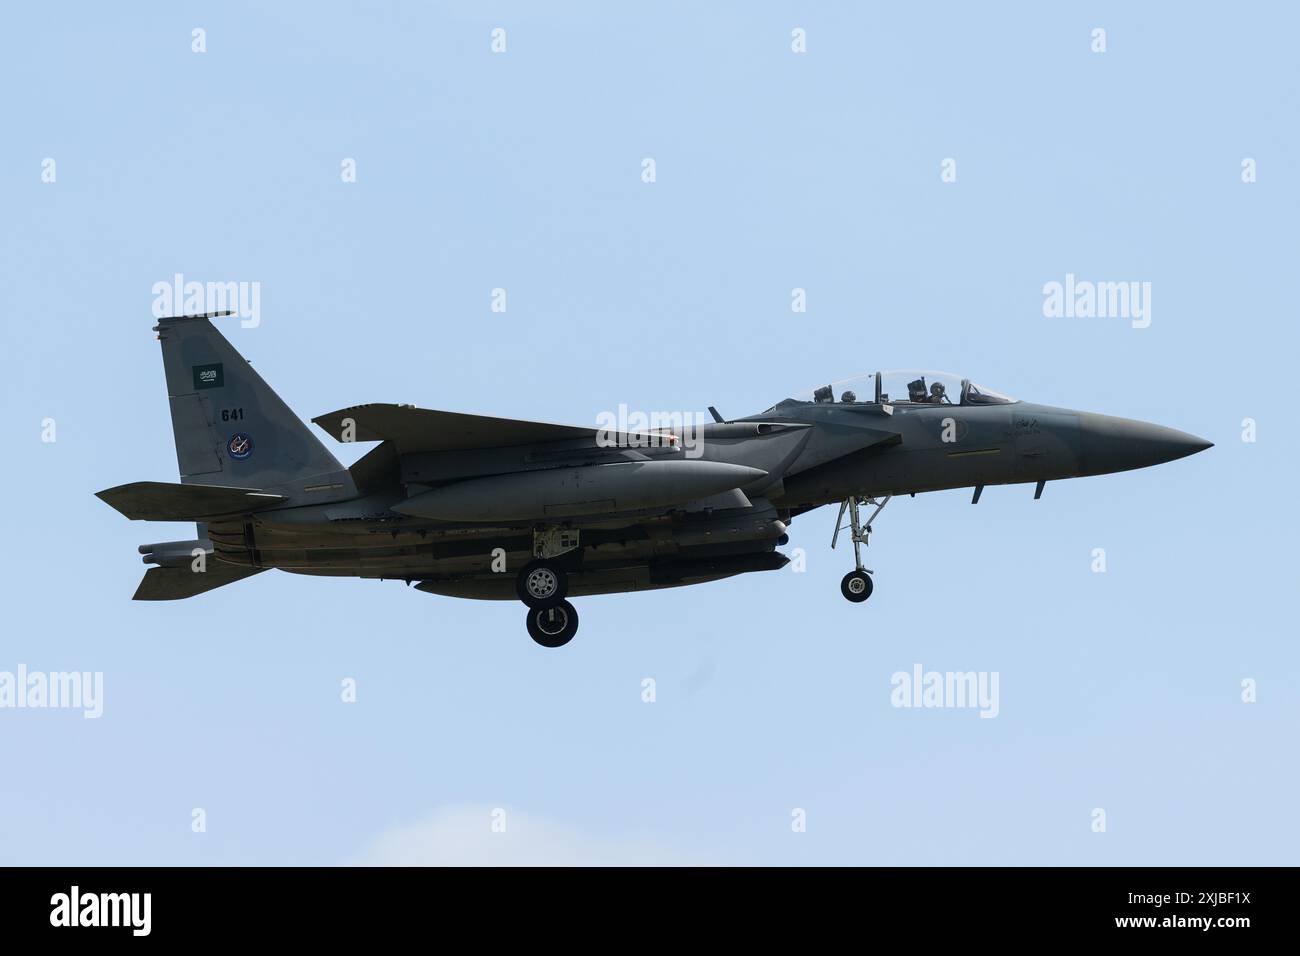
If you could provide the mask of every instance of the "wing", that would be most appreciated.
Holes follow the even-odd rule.
[[[339,441],[392,441],[401,454],[514,446],[569,439],[594,439],[599,431],[595,428],[490,417],[418,408],[414,406],[377,403],[349,407],[311,419]]]

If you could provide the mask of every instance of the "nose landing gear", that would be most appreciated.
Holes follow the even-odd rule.
[[[845,575],[841,583],[841,590],[844,597],[851,602],[858,603],[864,602],[870,597],[873,590],[873,583],[871,578],[865,570],[854,570]]]
[[[854,549],[855,569],[844,576],[841,583],[841,590],[844,597],[854,603],[865,602],[873,593],[872,571],[863,566],[861,548],[868,545],[873,522],[893,496],[886,496],[880,501],[870,496],[864,497],[852,496],[841,503],[831,547],[835,548],[839,534],[845,527],[842,523],[846,510],[850,516],[848,528]],[[874,505],[875,509],[864,524],[860,517],[861,505]]]

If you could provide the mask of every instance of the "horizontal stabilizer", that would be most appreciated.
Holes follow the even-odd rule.
[[[285,500],[284,496],[266,493],[253,489],[143,481],[110,488],[96,493],[99,498],[131,520],[173,521],[201,521],[211,518],[249,513],[272,506]]]
[[[148,570],[133,596],[133,600],[152,601],[176,600],[194,596],[257,574],[266,569],[243,567],[215,561],[208,561],[204,572],[195,572],[189,567],[156,567]]]
[[[391,440],[402,454],[512,446],[570,439],[594,439],[599,431],[595,428],[499,418],[418,408],[410,405],[374,403],[350,407],[316,417],[311,420],[341,442]]]

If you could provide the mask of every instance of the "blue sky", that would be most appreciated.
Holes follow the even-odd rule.
[[[10,615],[0,643],[0,669],[103,671],[105,713],[0,709],[0,863],[327,864],[347,862],[1104,863],[1283,863],[1296,861],[1295,511],[1288,490],[1299,463],[1293,430],[1300,81],[1294,10],[1209,4],[655,4],[381,4],[53,4],[16,6],[0,39],[5,131],[0,147],[5,498],[12,503],[0,565]],[[1167,424],[1215,441],[1213,451],[1143,472],[1051,484],[1036,503],[1028,486],[924,495],[891,504],[870,547],[876,595],[859,607],[837,593],[850,554],[829,549],[833,511],[801,516],[790,531],[808,566],[691,588],[581,600],[581,633],[560,653],[533,646],[516,603],[456,602],[386,583],[267,574],[183,603],[133,603],[141,543],[190,536],[188,526],[130,524],[92,496],[101,487],[177,475],[160,360],[151,330],[152,285],[181,272],[189,279],[261,283],[261,325],[226,333],[302,418],[368,400],[584,424],[610,409],[757,411],[798,390],[879,367],[950,368],[1017,397]],[[914,666],[1000,674],[1000,714],[892,708],[890,676]],[[1152,323],[1043,316],[1043,285],[1067,276],[1152,283]],[[808,312],[791,313],[791,289],[807,289]],[[489,311],[492,289],[507,289],[507,312]],[[357,703],[340,702],[342,679],[357,680]],[[806,29],[807,53],[791,52],[794,28]],[[506,29],[506,53],[490,52],[495,27]]]

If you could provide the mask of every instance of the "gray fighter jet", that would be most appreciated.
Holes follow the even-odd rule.
[[[576,632],[579,618],[568,597],[695,584],[785,566],[789,524],[800,514],[831,503],[840,507],[832,547],[846,530],[856,565],[842,580],[843,597],[856,603],[869,599],[874,584],[861,558],[877,515],[895,495],[973,486],[975,503],[987,484],[1034,483],[1037,500],[1047,481],[1116,472],[1168,462],[1211,447],[1210,442],[1179,431],[1141,422],[1017,401],[959,376],[921,371],[881,372],[786,399],[757,415],[702,424],[686,440],[672,429],[617,430],[478,416],[392,404],[363,404],[318,416],[313,421],[339,441],[379,442],[349,469],[341,464],[209,321],[220,314],[163,318],[158,324],[181,482],[132,482],[97,494],[129,519],[197,522],[197,538],[140,546],[148,569],[134,599],[166,600],[190,597],[273,568],[304,574],[402,580],[432,594],[481,599],[517,599],[527,606],[527,630],[544,647],[564,646]]]

